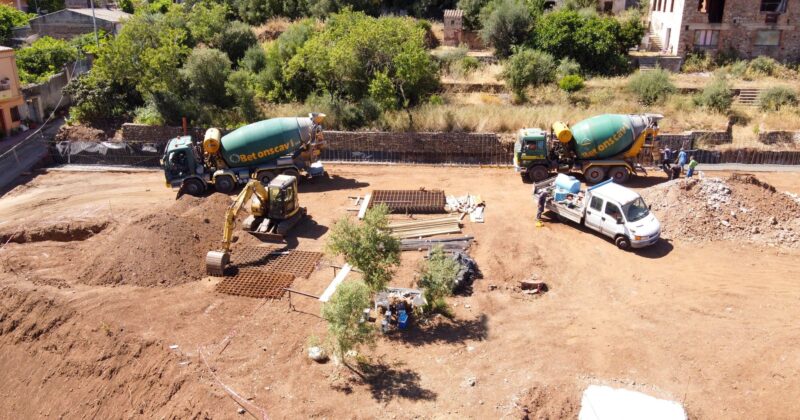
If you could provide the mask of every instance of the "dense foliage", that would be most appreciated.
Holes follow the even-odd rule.
[[[363,310],[370,307],[370,289],[362,281],[348,281],[341,284],[328,302],[323,305],[321,315],[328,323],[328,331],[330,335],[334,355],[346,365],[345,355],[351,350],[357,349],[359,345],[372,343],[376,333],[372,323],[363,321]]]
[[[385,205],[379,205],[368,210],[362,222],[358,223],[347,217],[340,220],[334,225],[328,238],[328,247],[334,254],[344,256],[345,260],[362,273],[362,278],[372,291],[379,291],[384,289],[391,278],[394,266],[399,263],[400,245],[399,240],[391,235],[386,228],[388,223],[387,217],[389,210]]]
[[[18,26],[25,26],[34,15],[25,13],[5,4],[0,4],[0,43],[3,45],[7,45],[11,34],[11,29]]]
[[[702,92],[694,97],[694,101],[696,105],[701,106],[709,110],[721,113],[725,113],[729,111],[733,102],[733,93],[725,75],[721,73],[715,76],[714,80],[705,87]]]
[[[483,8],[481,21],[482,27],[480,34],[483,40],[494,47],[498,56],[506,57],[511,54],[513,46],[520,45],[529,41],[533,29],[534,17],[522,0],[500,0]]]
[[[526,100],[526,96],[525,92],[528,87],[533,87],[554,82],[556,73],[556,62],[552,55],[545,52],[527,49],[518,49],[507,61],[503,70],[502,77],[520,102]]]
[[[669,73],[665,70],[658,68],[654,70],[645,72],[639,72],[631,77],[627,87],[629,91],[637,96],[640,103],[648,106],[659,102],[663,102],[667,97],[675,91],[675,87],[670,78]]]
[[[577,61],[585,72],[597,74],[618,74],[628,71],[627,51],[638,44],[645,29],[638,18],[632,18],[622,23],[612,17],[604,17],[593,15],[588,16],[567,9],[546,13],[536,22],[533,43],[538,49],[548,52],[557,58],[569,57]]]
[[[428,259],[421,269],[420,277],[418,281],[418,286],[423,289],[423,293],[426,300],[426,305],[423,309],[427,312],[439,312],[446,313],[448,307],[444,297],[452,295],[456,277],[460,269],[459,264],[445,252],[441,246],[432,249]]]
[[[785,86],[773,86],[761,92],[758,98],[759,106],[762,111],[778,111],[784,107],[793,107],[798,105],[798,99],[797,92],[792,88]]]
[[[16,60],[19,72],[19,77],[22,84],[37,83],[45,82],[52,76],[62,71],[65,65],[79,58],[79,49],[67,41],[60,40],[45,36],[35,41],[28,47],[20,49],[16,53]]]

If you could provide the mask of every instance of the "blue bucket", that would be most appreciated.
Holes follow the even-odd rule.
[[[408,317],[409,319],[407,312],[404,310],[400,310],[398,314],[398,329],[404,329],[407,327],[408,321]]]

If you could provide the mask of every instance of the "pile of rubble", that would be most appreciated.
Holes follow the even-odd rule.
[[[694,241],[733,240],[776,246],[800,247],[800,204],[789,195],[775,190],[772,186],[760,181],[755,176],[735,174],[725,179],[713,178],[677,179],[643,190],[642,195],[662,223],[662,238]]]

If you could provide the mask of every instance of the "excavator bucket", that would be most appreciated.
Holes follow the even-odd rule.
[[[230,254],[225,251],[208,251],[206,258],[206,270],[209,275],[216,276],[223,276],[226,267],[230,261]]]

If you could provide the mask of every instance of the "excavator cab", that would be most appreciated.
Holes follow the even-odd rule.
[[[294,215],[299,210],[299,201],[297,191],[297,181],[296,177],[289,175],[279,175],[268,184],[269,206],[267,217],[271,219],[281,220],[286,219]]]

